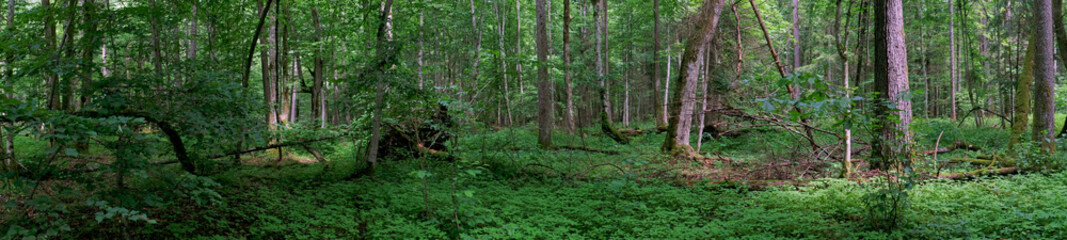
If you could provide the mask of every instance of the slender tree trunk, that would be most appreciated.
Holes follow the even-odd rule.
[[[576,130],[575,121],[575,112],[573,100],[573,88],[571,72],[570,39],[571,7],[571,1],[563,1],[564,8],[563,17],[563,28],[562,33],[563,37],[563,64],[564,80],[566,87],[566,109],[564,115],[565,124],[568,132],[572,133]],[[509,119],[510,117],[510,108],[509,110]]]
[[[607,31],[606,16],[607,12],[606,8],[605,0],[598,0],[601,2],[594,2],[593,18],[595,22],[596,29],[595,36],[596,66],[599,85],[599,89],[601,103],[600,122],[601,130],[618,143],[627,144],[630,140],[617,131],[612,125],[612,120],[610,96],[608,89],[608,80],[607,53],[606,37]]]
[[[792,0],[792,15],[793,47],[793,63],[792,61],[793,72],[797,72],[797,69],[801,67],[802,51],[800,42],[800,38],[799,7],[799,0]],[[795,91],[791,93],[791,97],[795,99],[799,97],[799,91]]]
[[[606,65],[610,63],[606,62],[607,59],[606,38],[606,32],[607,24],[605,23],[606,17],[600,17],[606,14],[605,4],[603,3],[608,0],[598,0],[599,7],[594,12],[594,17],[597,21],[596,25],[597,29],[595,37],[596,39],[596,64],[598,80],[600,87],[602,105],[603,109],[602,113],[608,125],[612,122],[611,106],[610,101],[610,94],[608,90],[607,76],[608,74]]]
[[[507,20],[500,7],[500,1],[494,1],[494,8],[498,22],[497,30],[498,38],[499,57],[501,66],[500,66],[499,70],[503,80],[503,92],[501,95],[503,96],[506,113],[506,120],[504,124],[509,125],[513,122],[510,97],[510,85],[508,76],[507,57],[504,41]]]
[[[386,86],[383,72],[390,66],[381,66],[383,69],[377,69],[378,82],[376,85],[376,90],[374,114],[372,122],[372,136],[368,145],[367,158],[372,170],[377,167],[377,160],[379,148],[379,142],[381,138],[382,110],[385,107],[383,101],[383,96]],[[392,42],[392,0],[383,0],[381,7],[381,11],[380,24],[378,32],[378,56],[382,58],[384,54],[393,54],[391,53],[386,53],[384,48]]]
[[[477,84],[479,81],[480,55],[482,38],[481,33],[481,29],[479,28],[477,14],[474,0],[470,0],[470,7],[471,19],[473,35],[473,39],[475,47],[472,53],[472,59],[471,59],[473,67],[471,70],[472,76],[470,80],[472,86],[470,91],[475,91]],[[475,99],[469,99],[472,101]]]
[[[1031,105],[1030,99],[1032,94],[1031,89],[1034,72],[1035,37],[1033,33],[1028,43],[1023,63],[1023,69],[1018,81],[1016,83],[1016,98],[1019,99],[1014,104],[1014,110],[1015,114],[1013,118],[1012,129],[1009,141],[1009,149],[1012,149],[1025,138],[1023,136],[1030,121]]]
[[[710,50],[708,56],[705,57],[703,66],[704,70],[702,73],[702,80],[699,84],[699,88],[701,92],[700,102],[701,106],[697,113],[698,120],[697,141],[695,150],[698,154],[702,148],[703,133],[705,128],[707,111],[708,107],[708,102],[707,100],[709,96],[708,82],[710,81],[712,66],[711,58],[715,55],[715,46],[709,46]]]
[[[258,7],[260,12],[259,19],[258,23],[251,40],[249,50],[248,52],[244,69],[245,70],[242,79],[242,86],[246,88],[249,87],[250,82],[249,81],[253,56],[257,45],[256,43],[256,39],[259,39],[265,22],[266,17],[268,13],[273,0],[267,0],[265,7],[261,5]],[[264,52],[261,51],[261,61],[263,58]],[[260,42],[262,45],[263,41]]]
[[[610,36],[609,31],[608,0],[598,0],[600,5],[601,28],[602,50],[602,56],[603,60],[601,66],[603,69],[603,73],[601,76],[603,83],[603,96],[605,111],[609,125],[614,122],[613,108],[610,103],[611,89],[611,85],[613,82],[612,75],[610,69],[610,49],[609,40]]]
[[[312,7],[312,16],[316,37],[316,41],[319,42],[318,46],[315,50],[314,55],[313,66],[314,70],[313,75],[313,85],[311,90],[312,100],[312,112],[319,121],[320,128],[325,128],[327,119],[326,120],[325,93],[324,84],[326,71],[324,68],[324,63],[322,42],[324,42],[322,25],[319,19],[319,15],[316,7]]]
[[[277,123],[277,112],[275,108],[276,95],[275,82],[278,76],[275,71],[278,52],[276,48],[278,35],[277,29],[278,29],[277,23],[278,15],[272,12],[269,17],[271,23],[268,27],[268,34],[265,38],[261,39],[261,43],[265,43],[268,46],[265,50],[266,54],[261,58],[264,72],[262,82],[263,80],[264,102],[268,109],[266,120],[267,126],[273,130]]]
[[[664,91],[662,100],[660,103],[664,122],[668,123],[665,126],[669,125],[669,105],[668,101],[670,93],[671,72],[673,60],[673,54],[671,54],[671,44],[668,43],[666,49],[667,55],[667,59],[666,66],[667,64],[666,72],[666,76],[663,81],[664,85],[663,89]],[[668,26],[668,35],[670,35],[670,30]]]
[[[49,0],[41,0],[41,4],[44,17],[44,36],[45,46],[44,50],[46,55],[54,56],[55,55],[56,34],[55,23],[53,18],[54,14]],[[46,86],[48,86],[48,97],[47,104],[51,110],[59,110],[58,82],[54,72],[46,68],[43,72]],[[56,65],[58,60],[53,57],[49,57],[48,60],[50,63],[49,65]]]
[[[195,60],[197,55],[197,37],[198,33],[197,6],[196,2],[193,2],[192,7],[192,17],[189,21],[189,26],[187,32],[188,36],[188,46],[187,50],[186,57],[191,60]]]
[[[537,56],[539,62],[538,69],[538,118],[539,132],[538,143],[541,148],[546,149],[552,149],[553,147],[551,131],[552,133],[553,115],[554,112],[553,107],[555,102],[553,99],[553,91],[554,87],[548,75],[549,74],[547,65],[548,49],[547,27],[546,21],[548,17],[546,10],[547,0],[536,0],[537,18],[537,24],[536,28],[537,36],[536,40]]]
[[[74,104],[79,107],[88,104],[90,99],[88,91],[91,87],[93,81],[92,76],[95,65],[93,60],[95,52],[94,51],[102,41],[97,37],[97,21],[96,23],[97,4],[92,0],[83,0],[84,20],[85,28],[82,39],[82,63],[79,67],[81,75],[82,92],[79,103]],[[87,147],[87,142],[84,146]]]
[[[956,92],[959,90],[958,83],[959,78],[957,68],[957,51],[954,25],[955,13],[955,0],[949,0],[950,22],[949,28],[950,44],[950,76],[951,90],[949,94],[951,109],[950,115],[953,122],[957,120],[957,113]]]
[[[423,10],[420,10],[419,14],[417,42],[417,52],[416,65],[417,63],[416,71],[418,79],[418,87],[420,90],[424,89],[424,72],[423,67],[424,63],[423,61],[425,48],[422,34],[425,30],[423,26],[424,20],[424,14]]]
[[[879,98],[885,102],[879,104],[877,116],[895,116],[897,121],[882,120],[882,138],[875,138],[874,145],[875,156],[883,159],[880,167],[885,168],[890,166],[887,161],[906,165],[907,161],[892,161],[899,157],[906,157],[910,150],[908,147],[911,143],[911,135],[909,127],[912,120],[911,102],[901,94],[909,92],[905,38],[903,30],[903,8],[901,0],[875,0],[875,46],[874,63],[875,83],[876,91],[880,92]],[[896,105],[896,111],[889,111],[889,104]]]
[[[1055,107],[1054,93],[1055,83],[1055,70],[1054,55],[1055,47],[1053,43],[1054,31],[1051,0],[1035,0],[1034,5],[1034,36],[1035,40],[1034,69],[1033,119],[1032,140],[1041,143],[1045,152],[1050,153],[1055,151],[1054,141],[1055,137],[1054,121]]]
[[[653,12],[653,31],[651,52],[649,64],[649,79],[651,79],[651,93],[655,119],[654,119],[655,126],[665,126],[667,125],[665,105],[658,96],[661,88],[659,56],[660,40],[660,31],[659,0],[653,0],[652,10]]]
[[[518,82],[520,93],[520,95],[525,95],[524,90],[525,90],[523,77],[522,58],[522,53],[521,49],[522,41],[522,22],[521,15],[522,9],[520,0],[516,0],[516,43],[515,47],[516,51],[516,57],[521,60],[515,61],[516,69],[516,81]]]
[[[764,36],[765,40],[775,62],[781,78],[786,78],[787,76],[785,70],[774,47],[770,37],[770,34],[767,30],[757,6],[755,5],[754,0],[749,0],[750,4],[753,9]],[[805,129],[805,135],[812,149],[812,152],[817,152],[819,147],[815,141],[815,137],[812,129],[807,126],[808,118],[803,118],[799,120],[805,124],[804,131]],[[793,100],[797,100],[799,97],[799,91],[797,86],[792,85],[788,85],[787,90],[790,96]],[[803,109],[793,106],[794,110],[802,115],[803,115]],[[794,64],[799,64],[799,59],[795,59]],[[799,51],[799,48],[794,49]]]
[[[681,59],[682,63],[682,69],[677,79],[675,101],[671,103],[671,116],[665,141],[662,147],[663,151],[678,156],[692,157],[699,155],[689,146],[690,136],[692,111],[695,104],[695,95],[697,82],[700,72],[700,65],[703,60],[708,43],[712,40],[717,31],[717,25],[723,4],[722,0],[706,0],[696,16],[695,26],[689,33],[689,39]]]

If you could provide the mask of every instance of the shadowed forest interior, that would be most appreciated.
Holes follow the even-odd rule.
[[[1067,237],[1067,87],[1067,33],[1061,0],[225,0],[1,0],[0,17],[0,235],[4,239],[838,239],[1054,239]]]

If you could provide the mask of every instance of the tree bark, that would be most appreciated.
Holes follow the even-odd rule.
[[[950,79],[951,89],[949,94],[951,110],[950,114],[952,121],[957,121],[957,105],[955,97],[958,90],[958,85],[957,54],[954,25],[955,13],[955,0],[949,0],[950,22],[949,26],[950,44]]]
[[[470,8],[473,38],[472,40],[475,47],[472,53],[472,59],[471,59],[473,67],[471,70],[472,76],[470,80],[472,88],[471,91],[475,91],[479,78],[480,58],[481,44],[482,40],[481,31],[479,28],[475,4],[475,0],[470,0]],[[469,99],[472,101],[475,99]]]
[[[521,1],[516,0],[516,43],[515,47],[517,60],[522,58],[521,44],[522,46],[522,25],[521,14],[522,10],[521,5]],[[524,95],[525,88],[524,85],[523,74],[522,61],[520,60],[515,62],[516,68],[516,81],[519,86],[520,95]],[[527,120],[521,120],[524,122]]]
[[[85,28],[82,39],[82,62],[79,66],[81,77],[82,92],[79,103],[74,104],[80,107],[88,103],[90,99],[90,94],[88,93],[93,81],[92,76],[95,65],[93,60],[94,56],[94,51],[98,46],[96,17],[97,7],[94,0],[83,0],[84,20]]]
[[[563,44],[563,67],[566,96],[566,109],[564,115],[564,121],[568,132],[572,133],[576,130],[575,123],[575,112],[573,100],[573,89],[571,72],[570,39],[571,7],[571,1],[563,1],[564,8],[563,13],[563,28],[562,32]],[[509,119],[510,117],[510,108],[509,110]]]
[[[666,113],[663,102],[658,96],[661,88],[660,71],[660,65],[658,61],[659,57],[660,39],[660,29],[659,0],[653,0],[652,10],[653,12],[653,31],[651,52],[648,70],[650,70],[648,74],[651,81],[651,95],[655,118],[654,122],[656,126],[667,126]]]
[[[681,59],[682,68],[676,82],[676,95],[670,109],[671,114],[665,141],[662,147],[664,152],[678,156],[692,157],[698,154],[689,145],[692,113],[695,102],[695,93],[697,82],[700,72],[700,66],[707,48],[707,43],[711,41],[717,32],[717,25],[723,4],[722,0],[706,0],[696,16],[694,28],[690,31],[687,43]]]
[[[799,7],[799,0],[792,0],[792,16],[793,48],[793,60],[792,64],[793,69],[792,72],[796,72],[801,66],[802,50],[800,42],[800,38]],[[799,96],[799,91],[795,91],[791,93],[791,97],[795,99]]]
[[[248,52],[244,69],[245,71],[242,78],[242,86],[246,88],[248,87],[250,83],[249,80],[253,56],[257,45],[256,40],[260,38],[260,34],[263,28],[267,14],[269,11],[271,4],[274,0],[267,0],[266,6],[260,9],[260,15],[258,23],[250,42],[250,46]]]
[[[41,0],[41,4],[44,17],[44,36],[45,46],[44,50],[46,55],[54,55],[56,40],[56,34],[55,23],[53,19],[54,14],[49,0]],[[43,72],[45,80],[49,93],[47,94],[48,98],[47,103],[49,109],[58,110],[59,108],[58,90],[59,86],[54,72],[46,68]],[[57,64],[58,59],[51,57],[47,60],[51,63],[48,65],[53,65]]]
[[[504,40],[507,20],[500,7],[500,1],[494,1],[494,7],[496,16],[498,19],[498,27],[497,25],[499,56],[501,65],[499,70],[503,81],[503,93],[501,94],[504,100],[506,115],[506,120],[504,124],[508,125],[512,124],[513,120],[511,107],[510,90],[510,85],[508,75],[508,70],[506,57],[507,53],[507,49],[505,47]]]
[[[324,69],[323,46],[322,48],[323,36],[322,38],[323,32],[322,25],[319,19],[319,15],[316,6],[311,9],[316,38],[316,42],[319,42],[318,46],[315,50],[314,55],[313,65],[314,70],[313,75],[313,85],[311,90],[312,100],[312,112],[319,121],[320,128],[325,128],[327,119],[326,118],[325,90],[324,86],[326,70]]]
[[[908,147],[911,143],[911,135],[909,127],[912,120],[911,102],[903,95],[909,91],[907,67],[907,57],[903,27],[903,8],[901,0],[875,0],[875,47],[874,62],[875,84],[876,91],[880,93],[877,97],[885,103],[879,103],[876,116],[887,116],[881,117],[882,127],[882,138],[875,138],[874,144],[875,156],[880,157],[884,160],[878,167],[884,168],[889,167],[888,161],[892,161],[900,156],[905,156],[909,151]],[[889,108],[890,104],[896,105],[896,109],[892,112]],[[898,121],[890,121],[888,116],[895,116]],[[908,161],[893,162],[903,164]]]
[[[537,20],[536,30],[537,34],[536,40],[537,56],[539,62],[538,69],[538,120],[539,130],[538,143],[541,148],[545,149],[549,149],[553,148],[552,137],[551,133],[553,121],[553,107],[555,102],[553,99],[553,85],[548,75],[549,74],[547,64],[548,48],[547,27],[546,21],[548,17],[546,10],[546,0],[536,0]]]
[[[189,21],[189,25],[187,30],[188,46],[187,50],[186,57],[191,60],[195,60],[197,56],[197,50],[198,46],[197,37],[198,33],[197,8],[197,3],[192,1],[192,17]]]
[[[386,86],[383,71],[389,66],[379,66],[384,69],[377,69],[378,82],[376,85],[376,90],[374,114],[372,122],[372,136],[368,145],[367,158],[372,170],[376,168],[379,148],[379,142],[381,138],[382,110],[385,107],[383,103],[383,96]],[[389,58],[383,54],[393,54],[385,52],[384,48],[392,42],[392,0],[383,0],[381,6],[380,25],[378,31],[378,57],[381,58]],[[390,61],[385,59],[379,61]]]
[[[1059,62],[1067,66],[1067,33],[1065,33],[1065,29],[1063,21],[1062,6],[1063,0],[1052,0],[1052,5],[1053,19],[1056,43]],[[1065,118],[1063,127],[1055,137],[1063,137],[1067,132],[1067,118]]]
[[[1032,141],[1040,143],[1047,154],[1055,151],[1054,141],[1055,137],[1054,121],[1055,107],[1054,93],[1055,83],[1055,70],[1054,56],[1055,46],[1053,45],[1054,31],[1051,0],[1035,0],[1034,4],[1034,34],[1035,40],[1034,77],[1033,112]]]
[[[1017,100],[1014,104],[1014,110],[1015,114],[1013,118],[1012,129],[1009,141],[1009,149],[1014,149],[1012,148],[1024,139],[1023,135],[1030,121],[1031,107],[1031,90],[1034,71],[1035,37],[1032,35],[1026,48],[1026,52],[1023,62],[1023,69],[1018,81],[1016,83],[1016,95]]]

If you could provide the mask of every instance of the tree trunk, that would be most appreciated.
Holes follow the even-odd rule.
[[[541,148],[545,149],[549,149],[553,148],[552,137],[551,133],[552,129],[554,108],[553,91],[554,87],[548,75],[549,74],[547,65],[548,49],[547,27],[546,21],[548,17],[546,10],[547,0],[536,0],[537,20],[536,32],[537,36],[536,39],[537,57],[540,64],[538,64],[538,122],[539,128],[538,143]]]
[[[653,12],[653,31],[651,53],[649,64],[649,79],[651,79],[651,93],[655,119],[654,120],[655,126],[667,126],[665,106],[659,97],[660,87],[661,89],[660,70],[660,65],[658,61],[659,57],[660,39],[660,31],[659,0],[653,0],[652,10]]]
[[[695,93],[697,82],[700,72],[700,65],[703,60],[708,43],[712,40],[717,31],[717,25],[723,4],[722,0],[706,0],[697,15],[694,27],[689,34],[687,43],[681,59],[682,67],[677,78],[675,101],[671,103],[669,124],[665,141],[662,147],[662,151],[678,156],[692,157],[698,155],[689,145],[692,112],[695,104]]]
[[[573,89],[571,71],[570,41],[571,5],[570,7],[571,1],[563,1],[564,8],[563,13],[563,28],[562,32],[563,44],[563,67],[566,96],[566,109],[564,115],[564,121],[568,132],[573,133],[576,129],[575,122],[573,96]]]
[[[1014,149],[1012,148],[1024,139],[1023,135],[1030,121],[1031,105],[1030,101],[1032,93],[1031,92],[1032,82],[1034,71],[1035,37],[1032,35],[1027,46],[1025,56],[1023,62],[1023,69],[1018,81],[1016,83],[1016,98],[1018,99],[1014,104],[1014,110],[1015,114],[1013,118],[1012,129],[1009,141],[1009,149]]]
[[[1062,6],[1063,0],[1052,0],[1053,19],[1057,51],[1059,58],[1059,62],[1067,66],[1067,33],[1065,33],[1065,29],[1063,21]],[[1067,118],[1065,118],[1063,127],[1055,137],[1061,137],[1067,134]]]
[[[792,64],[793,69],[792,72],[796,72],[801,66],[802,52],[800,41],[800,23],[798,6],[799,4],[799,0],[792,0],[792,16],[793,48],[793,60]],[[791,97],[795,99],[799,97],[799,91],[795,91],[791,93]]]
[[[950,116],[953,122],[957,120],[957,112],[956,93],[958,90],[958,82],[959,78],[957,68],[957,53],[954,27],[955,11],[955,0],[949,0],[950,22],[949,28],[950,44],[950,77],[951,89],[949,95],[951,109]]]
[[[265,7],[261,6],[258,7],[260,12],[259,19],[258,23],[251,40],[250,45],[245,64],[243,77],[241,82],[243,87],[248,88],[250,83],[249,80],[253,56],[257,45],[256,43],[256,39],[259,39],[264,25],[267,14],[273,1],[274,0],[267,0]],[[261,60],[264,60],[263,55],[265,55],[261,50]]]
[[[383,96],[386,86],[383,72],[388,66],[379,66],[383,69],[377,69],[377,73],[378,81],[376,85],[376,91],[374,113],[372,124],[372,136],[368,145],[367,160],[370,164],[372,170],[376,168],[379,148],[379,142],[381,138],[382,110],[385,107],[383,101]],[[392,8],[391,10],[392,0],[383,0],[381,7],[380,25],[378,33],[378,57],[381,58],[386,54],[384,49],[392,40]]]
[[[874,62],[875,84],[876,91],[881,93],[878,97],[884,103],[879,103],[877,116],[894,116],[899,120],[895,122],[882,118],[882,138],[875,138],[874,145],[875,156],[884,160],[877,166],[884,169],[890,166],[888,162],[904,164],[908,161],[893,161],[899,157],[905,157],[909,151],[908,147],[911,143],[911,135],[909,127],[912,120],[911,102],[903,94],[909,92],[905,38],[903,30],[903,16],[901,0],[875,0],[875,47]],[[897,111],[889,111],[889,104],[894,104]]]
[[[506,120],[504,124],[509,125],[513,122],[510,97],[510,85],[508,77],[508,70],[506,56],[507,51],[504,44],[504,40],[506,27],[506,17],[502,12],[499,1],[494,1],[494,7],[496,15],[498,19],[498,27],[497,25],[499,56],[501,65],[499,69],[503,79],[503,92],[502,94],[504,101],[506,113]]]
[[[317,7],[312,7],[311,11],[315,32],[317,42],[320,42],[314,52],[313,69],[314,67],[313,78],[313,85],[311,90],[312,100],[312,112],[319,121],[320,128],[325,128],[327,119],[325,99],[325,91],[324,86],[326,70],[324,68],[324,63],[322,41],[324,41],[322,36],[323,32],[322,25],[317,11]]]
[[[516,1],[516,43],[515,47],[517,60],[522,58],[521,44],[522,46],[522,25],[521,14],[522,10],[521,5],[521,1],[517,0]],[[516,81],[518,82],[520,93],[520,95],[524,95],[524,84],[523,75],[522,60],[515,61],[516,69]],[[525,120],[522,121],[525,122]]]
[[[96,3],[92,0],[83,0],[84,18],[85,30],[83,31],[82,44],[82,64],[79,65],[81,82],[83,92],[80,97],[80,99],[75,105],[80,107],[88,103],[90,99],[88,92],[93,82],[92,76],[95,65],[93,60],[94,56],[94,51],[97,47],[98,42],[97,35],[97,25],[95,16],[97,11]],[[73,89],[72,92],[73,97]]]
[[[1034,11],[1034,32],[1035,41],[1034,76],[1033,112],[1032,141],[1041,143],[1045,152],[1050,153],[1055,151],[1054,141],[1055,137],[1054,121],[1055,107],[1054,93],[1055,83],[1055,71],[1054,54],[1055,48],[1053,44],[1054,34],[1051,0],[1035,0]]]
[[[192,17],[189,21],[189,25],[187,30],[188,38],[187,42],[188,46],[187,50],[186,57],[191,60],[195,60],[197,55],[197,48],[198,43],[196,37],[198,35],[197,6],[196,2],[192,2]]]
[[[700,101],[701,105],[700,109],[696,111],[698,120],[697,141],[695,150],[698,154],[702,147],[703,134],[704,132],[706,121],[706,114],[708,107],[708,99],[709,95],[708,82],[710,81],[712,66],[711,58],[715,55],[715,46],[709,46],[710,50],[704,60],[702,75],[702,81],[700,81],[699,86],[701,93]]]
[[[473,37],[472,41],[475,46],[472,53],[472,57],[471,61],[473,66],[471,70],[471,92],[476,91],[476,87],[479,80],[480,56],[482,38],[477,19],[477,14],[474,0],[470,0],[470,8]],[[470,99],[470,101],[474,102],[474,99]],[[473,114],[473,112],[468,112],[469,114]],[[470,97],[473,98],[473,95]]]
[[[41,4],[44,17],[44,34],[45,46],[44,50],[46,55],[54,55],[56,40],[56,34],[55,23],[53,19],[54,14],[49,0],[41,0]],[[51,110],[59,110],[58,90],[59,86],[54,72],[46,68],[43,72],[46,85],[49,90],[47,104]],[[49,65],[56,65],[58,60],[53,57],[48,58]]]
[[[260,42],[269,46],[264,50],[266,54],[261,57],[261,64],[264,72],[262,81],[263,81],[264,102],[268,110],[266,118],[266,122],[269,128],[273,130],[277,122],[277,112],[275,109],[276,94],[275,83],[278,77],[275,71],[278,52],[276,48],[278,35],[277,28],[278,30],[277,21],[279,16],[275,13],[271,13],[269,17],[271,23],[268,27],[268,35],[264,38]]]

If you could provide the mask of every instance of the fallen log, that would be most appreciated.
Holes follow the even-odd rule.
[[[1018,172],[1021,168],[1017,167],[1003,167],[1005,168],[989,169],[981,169],[964,173],[958,173],[939,176],[939,178],[958,180],[959,179],[964,179],[971,178],[976,176],[985,175],[1005,175],[1014,173]]]
[[[220,154],[213,155],[205,157],[205,159],[215,159],[224,157],[229,156],[237,155],[259,151],[271,149],[298,145],[302,146],[310,143],[328,140],[339,138],[341,136],[330,136],[332,137],[327,137],[315,139],[301,141],[272,144],[265,146],[256,147],[238,151],[234,151]],[[322,156],[316,156],[317,159]]]
[[[963,141],[957,140],[953,145],[946,147],[940,147],[933,150],[929,150],[923,151],[923,154],[927,155],[940,154],[949,152],[960,149],[975,151],[980,151],[982,148],[972,144]]]
[[[597,149],[585,146],[568,146],[564,145],[562,146],[557,146],[557,149],[574,150],[580,151],[584,151],[600,153],[611,155],[617,155],[622,153],[618,151],[608,150]]]

